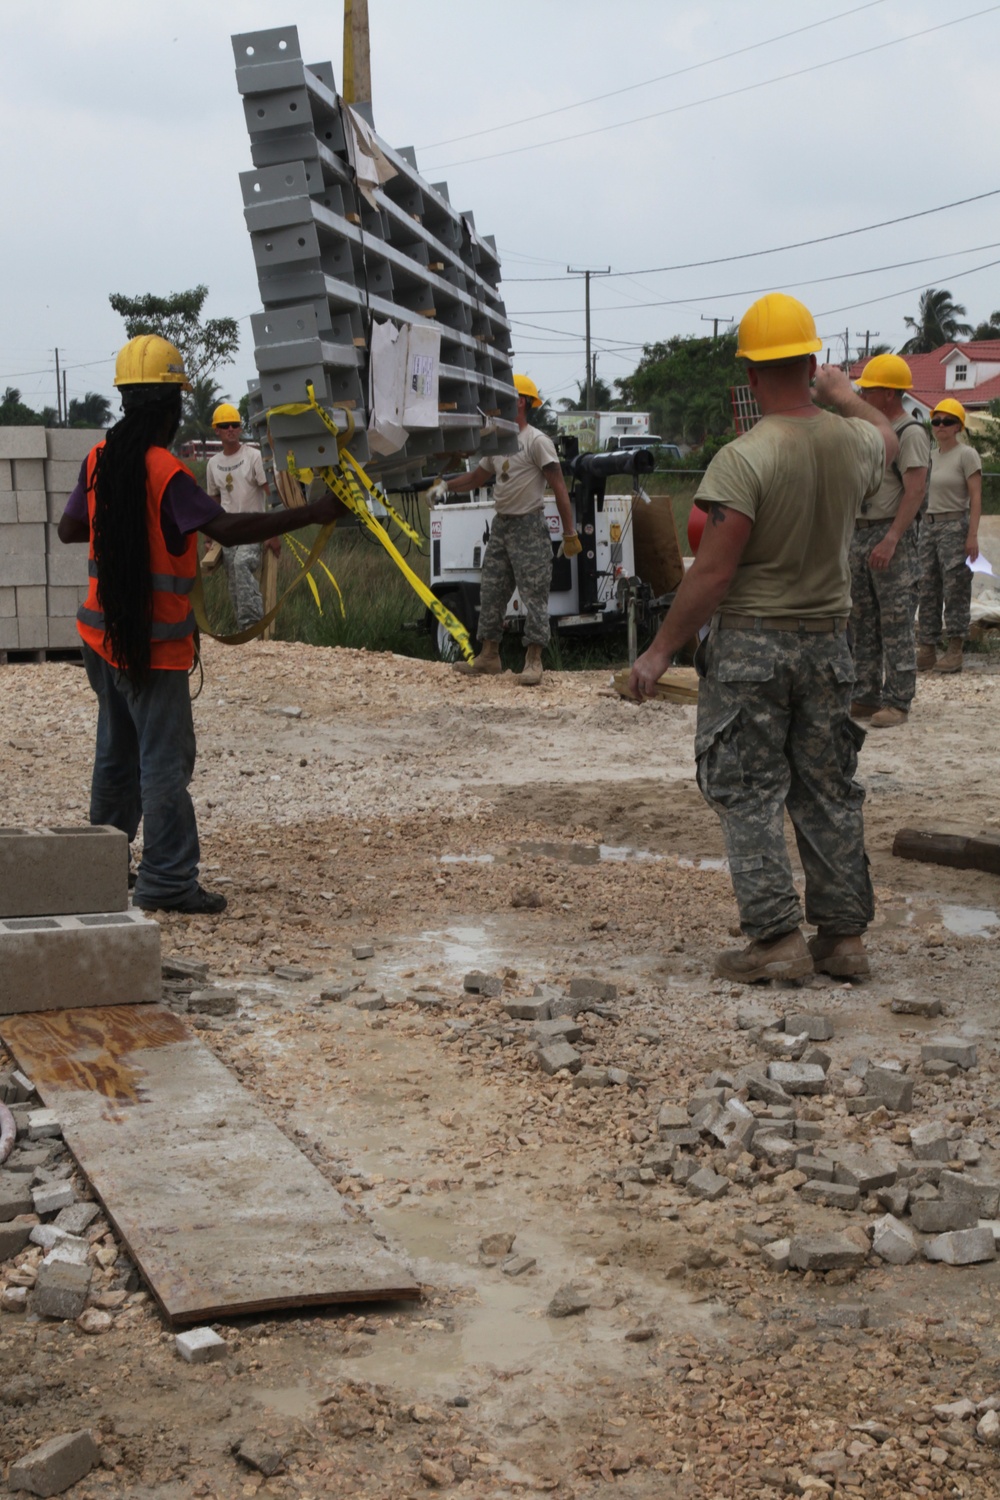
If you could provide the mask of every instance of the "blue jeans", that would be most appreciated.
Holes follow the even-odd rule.
[[[84,643],[84,664],[99,705],[90,812],[91,824],[108,824],[124,831],[131,842],[143,820],[143,855],[133,896],[139,905],[161,900],[170,904],[181,902],[197,890],[200,852],[195,813],[188,789],[194,770],[196,747],[187,672],[176,670],[152,670],[140,688]]]

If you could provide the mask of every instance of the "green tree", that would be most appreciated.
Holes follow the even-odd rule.
[[[930,352],[946,343],[968,338],[973,332],[972,326],[963,321],[967,308],[954,302],[948,290],[929,288],[920,295],[917,318],[905,317],[903,322],[912,331],[911,336],[899,351],[903,355]]]
[[[0,399],[0,426],[17,426],[38,425],[42,423],[43,416],[22,403],[20,390],[8,386]]]
[[[991,313],[986,321],[979,323],[974,329],[971,336],[971,342],[1000,339],[1000,309]]]
[[[192,382],[192,391],[186,396],[183,419],[178,434],[178,441],[201,440],[213,437],[212,415],[216,406],[221,402],[229,399],[211,376],[202,376]]]
[[[171,341],[182,353],[186,369],[192,382],[232,361],[239,346],[239,326],[235,318],[219,318],[202,321],[202,310],[208,294],[208,286],[200,285],[192,289],[162,297],[149,293],[132,297],[119,293],[109,294],[111,307],[123,317],[128,339],[146,334],[157,334]]]
[[[645,346],[635,372],[617,382],[623,405],[650,410],[652,427],[667,441],[700,446],[709,436],[720,436],[732,430],[731,387],[746,384],[745,368],[736,358],[737,335],[731,331],[716,339],[676,335],[663,342]]]
[[[576,399],[564,397],[557,402],[563,411],[608,410],[620,405],[611,387],[600,377],[596,377],[592,384],[592,406],[588,408],[586,382],[578,382],[578,394]]]
[[[112,410],[110,401],[104,396],[95,392],[87,392],[82,399],[72,398],[69,403],[68,422],[69,427],[98,428],[106,428],[111,424]]]

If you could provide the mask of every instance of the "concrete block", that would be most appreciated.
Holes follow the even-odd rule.
[[[957,1076],[960,1070],[957,1064],[938,1059],[930,1059],[922,1064],[922,1070],[925,1076],[932,1078],[953,1078]]]
[[[77,610],[84,601],[87,593],[86,587],[48,587],[46,591],[46,612],[48,617],[68,618],[75,621]]]
[[[82,459],[78,460],[70,459],[48,459],[44,465],[44,489],[70,492],[79,481]]]
[[[39,1108],[27,1112],[27,1131],[29,1140],[34,1141],[60,1137],[62,1133],[61,1126],[57,1112],[49,1108]]]
[[[893,1014],[912,1015],[927,1018],[933,1018],[941,1013],[941,1003],[939,999],[927,997],[918,998],[899,998],[892,1000],[890,1008]]]
[[[83,1311],[91,1282],[91,1271],[89,1267],[64,1260],[44,1260],[39,1267],[34,1290],[33,1309],[36,1315],[64,1319],[75,1319]]]
[[[847,1211],[852,1211],[858,1207],[860,1200],[860,1194],[857,1187],[849,1184],[813,1180],[805,1183],[799,1191],[803,1201],[815,1204],[821,1204]]]
[[[195,1364],[208,1363],[225,1357],[228,1350],[227,1342],[208,1327],[200,1327],[183,1332],[175,1337],[175,1347],[178,1354],[187,1362]]]
[[[901,1184],[894,1184],[893,1186],[877,1190],[875,1195],[879,1203],[889,1214],[898,1218],[906,1211],[910,1196],[908,1188]]]
[[[791,1238],[784,1238],[767,1243],[760,1248],[761,1261],[772,1270],[776,1272],[783,1272],[789,1269]]]
[[[785,1032],[793,1035],[806,1034],[811,1042],[820,1042],[830,1040],[834,1034],[833,1024],[827,1016],[808,1013],[796,1013],[785,1016]]]
[[[34,579],[30,581],[46,581],[53,587],[84,586],[88,583],[88,550],[85,544],[66,544],[58,543],[58,550],[49,551],[44,560],[47,570],[41,580]],[[0,582],[4,581],[0,576]]]
[[[73,915],[83,913],[125,913],[128,905],[128,841],[126,833],[107,825],[76,825],[38,830],[23,828],[0,828],[0,918]]]
[[[555,1019],[538,1022],[533,1025],[530,1034],[532,1039],[545,1043],[554,1040],[561,1040],[571,1044],[580,1041],[583,1035],[583,1029],[576,1020],[568,1016]]]
[[[977,1063],[977,1049],[975,1044],[965,1042],[958,1038],[941,1038],[921,1046],[921,1062],[937,1060],[953,1063],[965,1070],[975,1067]]]
[[[673,1182],[683,1186],[699,1171],[698,1162],[690,1157],[682,1157],[675,1160],[671,1168],[671,1177]]]
[[[98,1447],[91,1432],[85,1429],[51,1438],[19,1459],[11,1466],[8,1477],[8,1485],[12,1492],[23,1490],[34,1496],[49,1497],[62,1493],[87,1475],[98,1461]]]
[[[613,983],[585,977],[578,977],[570,980],[569,993],[570,998],[585,1002],[608,1003],[614,1002],[618,996],[617,986]]]
[[[65,1235],[53,1245],[44,1258],[43,1264],[64,1263],[79,1266],[86,1266],[89,1252],[89,1243],[86,1239],[77,1236]]]
[[[45,491],[41,489],[33,490],[19,488],[16,492],[16,508],[17,520],[19,524],[37,523],[46,524],[48,509]]]
[[[159,1002],[160,996],[160,926],[136,911],[71,916],[10,918],[0,921],[0,1015],[69,1007]]]
[[[12,587],[1,587],[0,592],[0,618],[15,618],[17,613],[16,604],[16,589]]]
[[[754,1155],[765,1160],[772,1166],[787,1169],[794,1166],[798,1153],[798,1149],[794,1141],[771,1133],[765,1124],[759,1126],[752,1140],[752,1150]]]
[[[821,1324],[834,1327],[857,1329],[868,1328],[870,1321],[870,1308],[865,1303],[839,1303],[819,1309],[818,1320]]]
[[[35,527],[21,527],[14,525],[0,526],[0,586],[10,587],[40,585],[46,583],[46,560],[44,551],[33,552],[8,550],[8,540],[21,531],[31,532],[42,529]]]
[[[17,1218],[12,1221],[0,1223],[0,1263],[11,1260],[22,1251],[28,1242],[32,1227],[32,1221],[28,1219]]]
[[[943,1196],[936,1199],[910,1200],[910,1216],[914,1227],[921,1233],[940,1234],[950,1231],[966,1230],[975,1226],[979,1218],[978,1209],[973,1201],[950,1196]]]
[[[873,1222],[872,1249],[880,1258],[893,1265],[904,1265],[910,1263],[918,1254],[919,1246],[911,1230],[890,1212]]]
[[[356,991],[351,1003],[356,1010],[363,1011],[379,1011],[387,1007],[384,996],[382,992]]]
[[[49,618],[48,623],[48,648],[53,649],[80,649],[81,641],[74,618]]]
[[[603,1088],[609,1085],[608,1069],[594,1066],[582,1066],[575,1074],[573,1081],[574,1088]]]
[[[715,1202],[729,1191],[730,1184],[728,1179],[716,1173],[708,1167],[703,1167],[687,1180],[685,1188],[690,1195],[704,1201]]]
[[[728,1151],[735,1154],[749,1149],[755,1134],[758,1122],[749,1109],[739,1100],[734,1098],[728,1101],[710,1130],[710,1134]]]
[[[16,616],[8,617],[0,616],[0,650],[18,649],[18,632]]]
[[[690,1124],[689,1114],[686,1108],[664,1102],[660,1109],[657,1120],[658,1130],[667,1129],[688,1129]]]
[[[67,429],[45,429],[47,456],[49,460],[62,461],[75,460],[77,469],[92,447],[103,441],[106,435],[104,429],[65,428]]]
[[[768,1076],[771,1081],[778,1083],[788,1095],[812,1095],[824,1092],[827,1086],[826,1075],[822,1067],[816,1064],[777,1061],[768,1064]]]
[[[370,944],[356,944],[352,946],[352,958],[359,961],[374,958],[374,946]]]
[[[864,1083],[867,1097],[894,1111],[907,1111],[912,1108],[913,1098],[913,1079],[902,1073],[889,1068],[871,1067],[864,1076]]]
[[[0,426],[0,459],[44,459],[46,455],[46,443],[45,428],[33,425],[24,427]]]
[[[839,1233],[826,1234],[811,1234],[792,1237],[789,1250],[789,1263],[792,1268],[804,1271],[823,1271],[860,1268],[865,1263],[865,1252],[847,1235]]]
[[[0,537],[0,554],[8,558],[27,556],[36,556],[45,552],[45,526],[41,524],[26,524],[16,523],[5,526]]]
[[[16,494],[11,490],[0,490],[0,526],[12,526],[18,523]]]
[[[69,496],[67,492],[59,491],[46,491],[46,520],[49,525],[56,525],[64,513]]]
[[[694,1129],[688,1128],[682,1129],[658,1128],[658,1137],[661,1142],[669,1146],[690,1148],[700,1145],[700,1133]]]
[[[924,1243],[924,1253],[927,1259],[951,1265],[964,1265],[988,1261],[996,1259],[996,1244],[991,1228],[974,1226],[954,1232],[940,1234]]]
[[[778,1082],[770,1078],[762,1065],[752,1065],[738,1071],[734,1079],[734,1085],[737,1090],[746,1088],[750,1098],[771,1106],[790,1105],[791,1097]]]
[[[0,458],[0,493],[12,491],[13,487],[12,465],[10,459],[6,458]]]
[[[918,1160],[947,1161],[952,1158],[952,1148],[949,1133],[950,1126],[942,1122],[929,1121],[910,1128],[909,1132],[911,1149]]]
[[[44,463],[40,458],[16,458],[12,464],[13,490],[18,491],[35,491],[44,492],[45,488],[44,469]]]
[[[76,1196],[72,1183],[65,1181],[44,1182],[33,1188],[32,1195],[34,1210],[39,1216],[54,1214],[76,1202]]]
[[[16,613],[20,621],[30,618],[46,619],[47,611],[46,589],[41,586],[24,586],[15,588],[16,606]]]
[[[673,1164],[677,1158],[677,1148],[673,1146],[657,1145],[646,1152],[642,1159],[641,1166],[645,1169],[650,1170],[657,1176],[670,1176]],[[578,1074],[575,1083],[579,1081],[580,1074]]]
[[[541,1021],[550,1019],[550,1001],[546,998],[515,998],[505,1002],[503,1009],[510,1018],[531,1021]]]
[[[496,997],[502,993],[503,983],[499,976],[491,975],[478,971],[473,971],[465,975],[463,982],[463,989],[468,993],[480,995],[486,997]]]
[[[845,1149],[839,1151],[833,1180],[838,1183],[856,1186],[862,1194],[872,1193],[880,1188],[891,1186],[895,1182],[897,1174],[895,1166],[873,1153],[852,1152]]]
[[[200,989],[190,993],[188,997],[188,1009],[198,1014],[219,1017],[237,1014],[239,998],[235,991],[215,989]]]
[[[557,1041],[539,1049],[539,1063],[544,1073],[552,1075],[565,1069],[571,1072],[576,1072],[582,1067],[582,1056],[566,1042]]]
[[[34,1210],[30,1187],[31,1175],[0,1170],[0,1223],[7,1223],[24,1214],[31,1214]]]
[[[45,617],[29,617],[23,620],[18,619],[18,647],[23,650],[27,649],[32,650],[45,649],[48,645],[48,623]]]

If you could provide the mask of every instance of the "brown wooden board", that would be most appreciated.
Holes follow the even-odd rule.
[[[659,700],[693,704],[697,703],[699,678],[694,668],[671,668],[657,682],[655,695]],[[630,670],[626,667],[613,675],[613,686],[620,696],[628,698],[632,696],[629,691]]]
[[[959,829],[924,830],[913,828],[903,828],[896,833],[891,852],[898,857],[960,868],[974,869],[1000,875],[1000,836],[990,832],[977,833]]]
[[[408,1269],[382,1246],[369,1224],[350,1215],[339,1194],[261,1111],[248,1093],[177,1015],[158,1005],[56,1011],[7,1017],[0,1022],[0,1036],[60,1122],[68,1145],[171,1323],[187,1323],[293,1306],[418,1296],[420,1290]]]

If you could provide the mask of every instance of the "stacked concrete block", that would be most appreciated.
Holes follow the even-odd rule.
[[[90,826],[33,830],[21,828],[0,829],[0,1015],[64,1008],[154,1002],[160,999],[160,930],[158,924],[128,907],[128,842],[125,834],[111,827]]]
[[[396,151],[371,133],[385,180],[360,192],[351,154],[347,108],[336,93],[331,64],[304,65],[294,26],[233,36],[237,85],[242,96],[255,169],[240,176],[264,312],[252,319],[259,381],[250,386],[251,417],[266,453],[272,443],[275,466],[286,469],[290,450],[299,466],[321,467],[335,460],[335,444],[317,415],[263,418],[270,407],[305,400],[307,382],[344,431],[348,420],[336,402],[348,407],[357,426],[349,450],[388,484],[399,486],[421,471],[426,460],[485,451],[513,451],[516,445],[516,401],[510,365],[510,327],[499,290],[500,264],[493,238],[478,235],[471,215],[453,209],[445,184],[431,185],[419,175],[412,147]],[[368,339],[372,317],[401,326],[431,323],[441,331],[438,427],[410,431],[401,449],[388,455],[371,455],[368,446]],[[371,125],[370,106],[357,106],[355,113]]]
[[[57,537],[57,526],[86,454],[104,435],[101,430],[0,427],[0,652],[79,648],[79,638],[75,625],[76,611],[86,596],[88,581],[86,545],[63,545]]]

